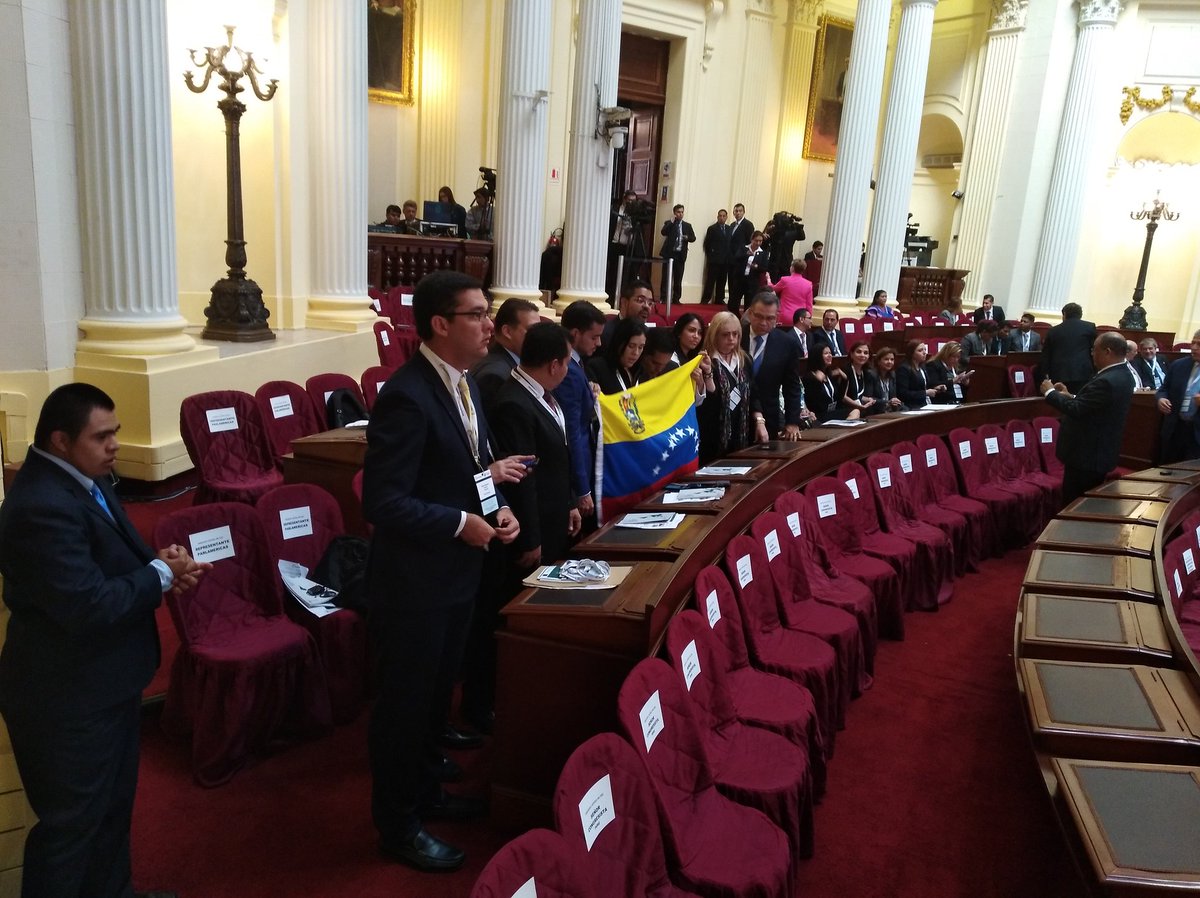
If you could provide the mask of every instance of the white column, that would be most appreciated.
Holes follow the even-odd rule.
[[[1028,0],[1003,0],[995,12],[986,47],[977,114],[964,161],[960,187],[964,191],[957,242],[952,251],[952,267],[972,272],[974,276],[968,276],[963,300],[967,306],[977,304],[983,294],[982,267],[986,249],[986,239],[1004,151],[1004,141],[1009,114],[1017,53],[1026,18]]]
[[[366,277],[367,169],[366,97],[367,93],[366,4],[308,3],[308,52],[304,64],[310,67],[308,115],[311,257],[311,292],[305,324],[311,328],[354,332],[367,329],[376,317],[368,301]]]
[[[878,289],[885,289],[892,299],[896,296],[914,173],[914,163],[919,135],[936,0],[903,0],[900,28],[889,94],[876,194],[868,237],[863,289],[864,297],[868,298]]]
[[[551,0],[508,0],[505,13],[498,161],[498,195],[495,213],[494,267],[492,294],[494,308],[510,296],[540,302],[541,292],[538,287],[546,182]]]
[[[763,121],[766,116],[763,63],[774,58],[772,52],[774,12],[772,0],[747,0],[745,37],[743,45],[743,62],[740,105],[735,138],[734,168],[732,182],[732,202],[744,204],[750,212],[747,217],[760,220],[760,228],[766,224],[774,210],[766,209],[761,205],[768,200],[761,165]]]
[[[580,5],[574,72],[566,206],[562,283],[555,306],[560,312],[572,302],[583,299],[607,310],[608,304],[605,288],[613,150],[605,138],[596,134],[598,122],[597,106],[610,107],[615,105],[620,51],[620,0],[591,0]]]
[[[1098,115],[1095,86],[1100,82],[1102,68],[1110,63],[1114,26],[1122,8],[1119,0],[1081,0],[1079,14],[1079,34],[1069,77],[1065,104],[1052,173],[1044,222],[1034,271],[1029,310],[1043,316],[1057,312],[1068,299],[1077,255],[1085,186],[1090,180],[1094,148],[1092,142]]]
[[[461,21],[463,3],[459,2],[420,3],[421,21],[418,42],[421,60],[420,97],[417,103],[419,171],[419,183],[422,196],[437,197],[440,186],[450,186],[453,192],[456,163],[459,71],[472,66],[454,65],[459,60],[483,59],[482,54],[473,54],[461,45],[462,38]],[[470,205],[470,196],[456,195],[456,200],[466,206]],[[336,9],[340,4],[330,4]]]
[[[891,5],[877,0],[860,0],[853,34],[835,167],[824,263],[820,283],[822,303],[836,308],[857,309],[855,298],[862,240],[865,226],[877,132]]]
[[[800,76],[787,79],[789,86],[783,91],[778,139],[778,154],[772,208],[792,211],[797,214],[803,214],[805,180],[803,176],[805,168],[802,156],[805,124],[810,94],[811,78]],[[790,73],[808,73],[812,71],[816,40],[816,28],[823,5],[823,0],[792,0],[787,33],[784,71]]]
[[[179,314],[176,276],[171,141],[164,0],[131,0],[121,3],[96,3],[89,0],[73,0],[70,8],[75,87],[85,309],[77,351],[85,354],[150,356],[189,351],[196,345],[183,331],[187,321]]]

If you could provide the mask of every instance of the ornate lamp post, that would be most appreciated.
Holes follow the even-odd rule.
[[[1132,299],[1132,304],[1127,307],[1119,324],[1119,328],[1133,330],[1147,330],[1146,314],[1142,304],[1145,284],[1154,235],[1160,220],[1171,221],[1178,219],[1179,213],[1170,213],[1167,203],[1161,201],[1157,192],[1155,197],[1149,207],[1145,206],[1140,210],[1130,213],[1131,220],[1145,220],[1147,233],[1139,272]]]
[[[246,257],[243,222],[240,164],[239,121],[247,107],[236,96],[245,89],[239,83],[243,77],[248,78],[255,96],[264,102],[272,100],[278,85],[277,79],[271,79],[265,90],[260,89],[257,76],[261,73],[252,55],[233,44],[234,26],[226,26],[227,45],[219,47],[206,47],[203,53],[189,50],[193,65],[203,72],[203,80],[197,85],[192,71],[184,72],[185,82],[191,91],[202,94],[207,88],[215,72],[221,80],[218,87],[226,95],[216,103],[226,120],[227,191],[227,276],[214,283],[209,304],[205,311],[207,323],[202,334],[204,339],[246,342],[272,340],[276,337],[267,324],[269,312],[263,304],[261,288],[245,274]],[[226,65],[232,52],[241,63],[236,69]]]

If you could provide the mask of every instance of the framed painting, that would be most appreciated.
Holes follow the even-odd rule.
[[[845,87],[853,33],[853,21],[822,15],[818,29],[811,81],[803,154],[806,159],[834,162],[836,158]]]
[[[416,0],[360,0],[368,4],[368,94],[370,100],[396,105],[412,105],[414,101],[414,68],[415,60]]]

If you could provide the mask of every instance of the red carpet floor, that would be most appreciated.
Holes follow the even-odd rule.
[[[1015,601],[1028,553],[1016,551],[957,583],[956,598],[938,613],[909,615],[907,641],[880,644],[875,687],[852,705],[831,766],[828,793],[816,813],[817,855],[800,867],[798,895],[814,898],[1075,898],[1083,895],[1035,768],[1018,701],[1011,655]],[[430,829],[468,850],[468,867],[447,877],[419,874],[378,857],[369,816],[364,717],[319,741],[285,749],[215,791],[196,787],[190,779],[187,747],[162,735],[153,708],[144,719],[142,772],[134,825],[134,877],[139,888],[174,888],[185,898],[258,898],[263,895],[332,896],[466,896],[489,856],[512,835],[486,823],[436,825]],[[463,792],[485,794],[490,757],[486,749],[457,756],[468,769]]]

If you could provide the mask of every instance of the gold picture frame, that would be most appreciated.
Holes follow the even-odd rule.
[[[821,17],[818,28],[805,130],[803,157],[811,160],[835,162],[840,129],[844,89],[854,25],[853,21],[826,15]]]
[[[365,0],[368,7],[368,100],[394,105],[413,105],[414,99],[415,35],[417,24],[417,0]]]

